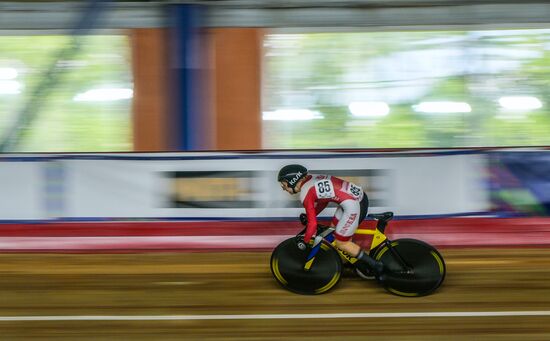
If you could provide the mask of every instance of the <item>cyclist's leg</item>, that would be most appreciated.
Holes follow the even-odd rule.
[[[361,249],[359,245],[358,245],[351,240],[358,226],[360,217],[361,209],[359,202],[352,200],[345,200],[339,206],[332,221],[332,225],[335,229],[336,246],[342,250],[355,257],[357,256]]]
[[[358,226],[361,208],[359,202],[355,200],[350,199],[341,202],[336,212],[332,222],[335,227],[335,234],[337,241],[349,241],[355,233]]]
[[[359,203],[359,217],[356,223],[354,221],[353,233],[348,233],[344,237],[341,232],[340,237],[342,238],[337,239],[337,243],[341,249],[354,256],[354,257],[361,251],[361,247],[355,243],[351,241],[351,237],[349,235],[353,236],[356,230],[359,225],[365,218],[368,212],[369,202],[368,197],[365,192],[362,199]],[[339,205],[331,222],[331,226],[334,227],[338,226],[339,221],[341,221],[344,215],[343,205]],[[357,207],[353,203],[349,206],[347,202],[345,205],[348,211],[357,212]],[[336,233],[338,236],[338,229],[336,229]],[[345,218],[348,219],[349,215]]]
[[[340,220],[342,219],[344,212],[343,208],[340,206],[338,206],[332,219],[331,223],[331,227],[333,227],[337,226]]]
[[[379,273],[383,271],[383,264],[376,261],[371,257],[358,245],[350,240],[355,232],[361,219],[366,215],[366,210],[368,207],[368,198],[366,203],[353,200],[346,200],[341,203],[333,220],[333,225],[336,221],[335,230],[336,246],[342,250],[355,257],[359,260],[357,266],[362,267],[367,267]]]

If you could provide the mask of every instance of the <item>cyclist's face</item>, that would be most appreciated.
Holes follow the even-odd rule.
[[[287,182],[286,181],[282,181],[281,183],[280,181],[281,187],[281,188],[291,194],[294,194],[294,191],[289,187]]]

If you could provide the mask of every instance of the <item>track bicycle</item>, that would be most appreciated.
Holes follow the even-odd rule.
[[[384,264],[384,273],[376,279],[386,290],[395,295],[408,297],[423,296],[430,294],[440,287],[445,277],[446,269],[444,260],[440,253],[434,247],[423,241],[408,238],[404,239],[389,240],[385,234],[385,230],[389,221],[393,218],[393,212],[386,212],[378,214],[371,214],[367,216],[378,221],[375,229],[358,228],[355,234],[373,235],[369,251],[369,255]],[[311,248],[303,248],[297,247],[305,229],[297,235],[282,242],[272,252],[270,263],[272,273],[278,283],[286,289],[296,293],[312,295],[326,293],[340,282],[344,265],[351,266],[360,277],[367,279],[373,278],[354,265],[358,260],[335,246],[334,228],[318,224],[317,234],[313,240]]]

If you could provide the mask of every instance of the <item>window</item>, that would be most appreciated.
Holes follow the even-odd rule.
[[[35,36],[0,36],[0,141],[4,144],[11,135],[9,151],[24,152],[38,152],[127,151],[132,149],[131,103],[133,92],[129,43],[125,35],[96,35],[84,36],[80,38],[81,47],[74,53],[67,53],[60,58],[60,51],[67,51],[72,37],[64,36]],[[53,81],[46,88],[47,72],[55,64],[56,74]]]
[[[550,29],[531,29],[530,30],[393,32],[278,34],[267,35],[264,42],[263,125],[264,148],[379,148],[550,145]]]

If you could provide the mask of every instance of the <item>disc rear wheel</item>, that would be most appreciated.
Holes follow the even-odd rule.
[[[374,255],[374,258],[384,263],[385,271],[380,280],[386,289],[392,293],[401,296],[422,296],[427,295],[435,291],[442,283],[446,273],[446,269],[444,261],[442,257],[436,249],[427,243],[413,239],[399,239],[391,242],[391,247],[388,245],[384,245],[378,249]],[[404,262],[406,266],[402,266]]]

